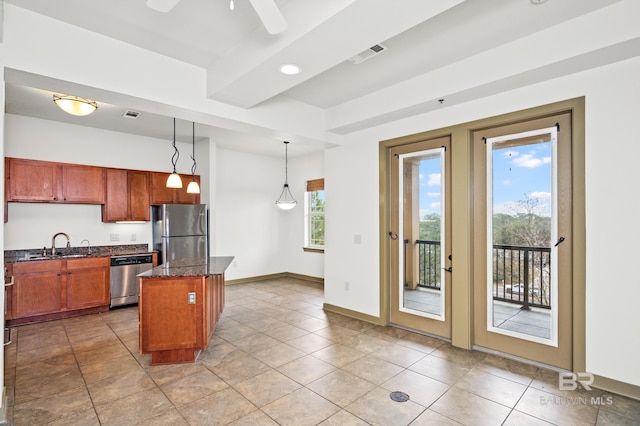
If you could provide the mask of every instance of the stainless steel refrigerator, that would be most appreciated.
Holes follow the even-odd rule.
[[[193,205],[187,204],[164,204],[152,207],[153,237],[153,248],[159,252],[158,259],[163,263],[173,259],[189,257],[208,257],[208,209],[206,204]]]

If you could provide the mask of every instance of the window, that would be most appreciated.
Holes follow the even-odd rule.
[[[313,249],[323,250],[325,238],[325,211],[324,188],[324,179],[308,180],[305,195],[305,249]]]

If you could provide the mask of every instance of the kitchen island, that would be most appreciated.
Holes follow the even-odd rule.
[[[140,278],[139,323],[140,353],[151,354],[151,365],[191,362],[196,360],[200,352],[206,348],[224,307],[224,273],[234,257],[185,258],[171,260],[137,276]]]

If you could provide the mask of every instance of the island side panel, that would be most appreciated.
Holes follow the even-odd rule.
[[[141,278],[140,308],[140,345],[141,353],[150,353],[163,351],[198,350],[206,347],[207,336],[204,329],[205,277],[177,277],[173,278]],[[195,304],[188,304],[189,292],[197,294]]]

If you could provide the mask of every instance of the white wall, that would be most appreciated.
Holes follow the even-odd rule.
[[[323,254],[303,253],[304,207],[305,180],[323,177],[322,154],[289,159],[289,185],[299,205],[289,211],[282,211],[275,206],[275,201],[280,194],[284,180],[284,146],[282,158],[267,157],[217,148],[216,178],[218,182],[215,207],[215,238],[216,256],[232,255],[236,257],[226,274],[227,280],[266,275],[283,272],[291,272],[316,277],[323,277]],[[290,152],[296,149],[290,146]]]
[[[378,181],[378,141],[421,132],[581,96],[586,96],[586,185],[587,293],[586,354],[587,370],[598,375],[640,386],[640,365],[637,361],[640,345],[637,330],[636,304],[640,298],[640,280],[637,273],[637,243],[640,239],[640,229],[637,225],[637,212],[640,208],[636,185],[640,180],[640,169],[637,165],[640,151],[637,135],[637,120],[640,109],[640,59],[636,58],[475,101],[350,135],[347,146],[332,149],[326,152],[327,212],[327,237],[325,273],[325,296],[328,303],[376,316],[379,312],[378,210],[379,206]],[[354,246],[352,238],[355,233],[362,233],[362,247]],[[350,291],[344,291],[344,280],[351,280]],[[357,172],[349,172],[358,163]]]

